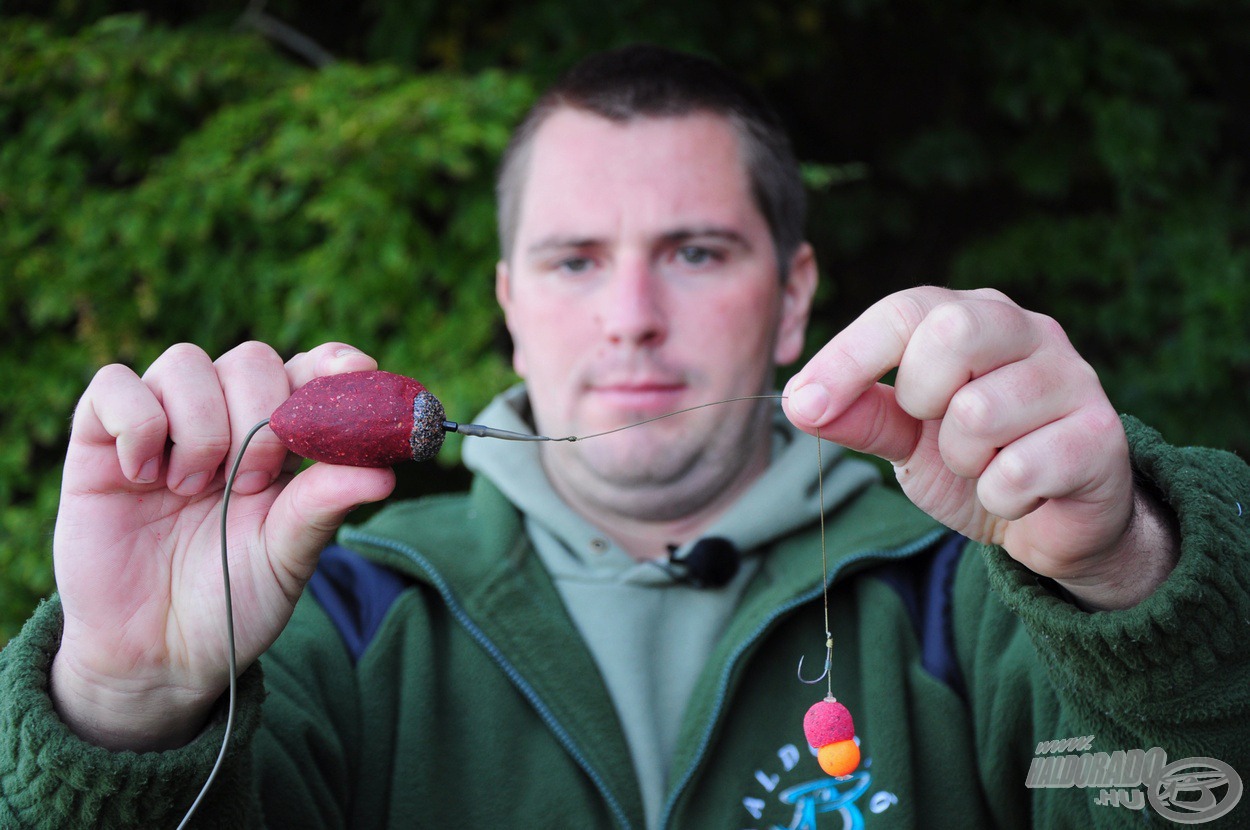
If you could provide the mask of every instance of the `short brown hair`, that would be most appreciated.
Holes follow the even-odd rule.
[[[789,261],[803,240],[806,199],[797,161],[781,120],[756,91],[715,62],[694,55],[651,45],[634,45],[594,55],[573,67],[540,97],[513,134],[502,159],[496,183],[499,239],[503,258],[509,258],[513,246],[527,161],[534,134],[552,113],[565,107],[583,110],[620,123],[639,117],[676,117],[707,111],[727,118],[740,136],[753,196],[770,229],[782,278],[786,276]]]

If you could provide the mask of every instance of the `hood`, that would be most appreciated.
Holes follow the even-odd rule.
[[[816,439],[794,428],[776,402],[772,420],[772,458],[768,469],[701,535],[724,537],[745,553],[758,550],[819,520],[821,483],[818,470],[822,472],[826,514],[880,478],[875,466],[851,456],[842,448],[825,441],[820,452],[822,464],[818,467]],[[535,523],[565,544],[570,551],[583,553],[587,562],[599,567],[627,567],[637,564],[621,550],[605,550],[603,546],[616,547],[594,526],[561,500],[543,472],[538,444],[466,437],[463,447],[464,463],[476,474],[488,479],[525,514],[527,523]],[[489,426],[533,434],[525,385],[518,385],[496,397],[476,420]],[[654,575],[655,567],[645,571]]]

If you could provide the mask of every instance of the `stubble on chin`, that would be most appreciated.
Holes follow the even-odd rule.
[[[694,440],[685,431],[664,440],[624,442],[621,446],[578,444],[541,445],[540,454],[545,472],[559,496],[587,517],[618,516],[632,521],[669,522],[687,519],[709,510],[717,510],[719,502],[730,501],[767,466],[769,439],[766,415],[744,430],[743,438],[720,445]],[[605,436],[595,441],[608,442],[615,436]],[[753,431],[758,440],[748,440]]]

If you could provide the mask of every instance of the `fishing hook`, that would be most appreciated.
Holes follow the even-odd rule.
[[[805,684],[814,685],[827,677],[831,668],[833,645],[832,636],[830,632],[826,632],[826,656],[822,673],[814,679],[810,680],[804,678],[802,674],[802,666],[804,657],[801,655],[797,672],[798,679]]]

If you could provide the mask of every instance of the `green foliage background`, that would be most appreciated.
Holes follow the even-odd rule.
[[[810,344],[813,349],[878,296],[912,284],[991,285],[1058,319],[1102,375],[1116,405],[1160,427],[1171,440],[1250,450],[1245,422],[1250,400],[1250,221],[1246,165],[1250,134],[1250,16],[1245,1],[1195,0],[969,2],[965,0],[626,0],[604,6],[564,0],[413,2],[150,3],[107,0],[29,1],[0,6],[0,300],[7,335],[0,339],[0,644],[51,588],[50,540],[69,414],[96,368],[114,361],[142,369],[170,343],[190,340],[215,355],[248,338],[266,340],[287,356],[328,339],[350,341],[377,355],[386,368],[417,375],[464,418],[510,381],[506,339],[493,308],[494,231],[490,176],[510,129],[542,83],[588,51],[634,40],[661,42],[714,55],[764,88],[790,124],[813,191],[811,234],[827,275]],[[452,452],[447,467],[403,475],[406,494],[462,485]],[[276,20],[295,28],[337,59],[325,66],[273,27]]]

